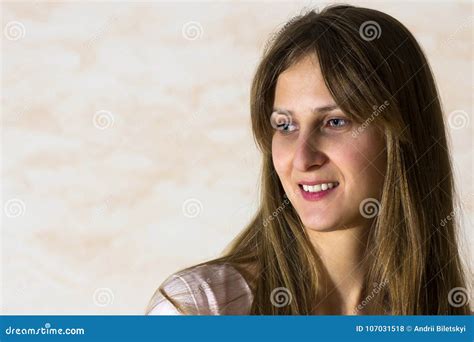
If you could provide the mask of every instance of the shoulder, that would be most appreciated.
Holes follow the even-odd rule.
[[[148,314],[167,315],[185,314],[196,315],[237,315],[248,314],[253,298],[252,292],[247,282],[241,273],[234,266],[224,263],[218,264],[208,264],[195,266],[173,274],[164,281],[154,295],[150,303],[150,308]]]

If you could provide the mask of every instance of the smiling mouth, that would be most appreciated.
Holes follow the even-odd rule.
[[[306,193],[317,193],[325,191],[329,189],[331,189],[336,188],[339,184],[339,182],[335,181],[336,182],[332,182],[322,183],[314,185],[298,184],[299,187]]]

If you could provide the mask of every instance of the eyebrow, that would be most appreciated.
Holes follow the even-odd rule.
[[[312,113],[317,114],[319,113],[322,114],[333,111],[333,110],[340,109],[340,107],[336,104],[332,105],[328,105],[320,107],[317,107],[312,109]],[[294,115],[294,113],[293,111],[278,107],[274,107],[273,110],[274,111],[283,111],[287,112],[292,115]]]

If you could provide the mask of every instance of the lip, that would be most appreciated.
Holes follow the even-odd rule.
[[[312,201],[317,201],[327,197],[329,195],[333,193],[338,188],[339,184],[339,183],[334,187],[330,189],[324,190],[319,192],[315,192],[313,193],[304,191],[302,186],[301,184],[313,185],[317,184],[326,183],[330,183],[327,181],[322,181],[324,182],[319,182],[312,184],[304,183],[300,183],[298,186],[302,195],[302,196],[305,200]]]
[[[319,180],[315,181],[302,181],[298,182],[298,185],[312,185],[310,186],[326,183],[339,183],[339,182],[332,180]]]

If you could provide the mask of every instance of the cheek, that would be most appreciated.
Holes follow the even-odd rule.
[[[385,171],[385,158],[384,143],[375,132],[367,132],[367,134],[362,134],[353,140],[351,144],[347,144],[344,149],[340,149],[338,154],[338,165],[341,165],[342,171],[348,183],[361,194],[374,195],[377,193],[383,183]]]
[[[274,167],[278,175],[281,177],[288,173],[291,169],[291,156],[287,148],[281,143],[277,137],[274,137],[272,141],[272,158]]]

